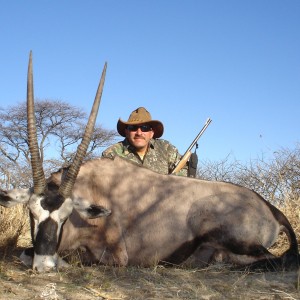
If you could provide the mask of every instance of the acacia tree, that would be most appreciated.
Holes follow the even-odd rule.
[[[35,113],[40,154],[43,162],[46,176],[63,165],[69,164],[78,145],[81,140],[87,121],[87,114],[78,108],[61,101],[39,100],[35,100]],[[17,187],[28,187],[31,183],[31,175],[30,156],[27,135],[27,123],[26,102],[0,110],[0,183],[4,188]],[[87,158],[91,158],[100,154],[101,148],[106,147],[114,141],[117,135],[117,131],[103,129],[100,125],[96,125],[94,133],[87,154]]]

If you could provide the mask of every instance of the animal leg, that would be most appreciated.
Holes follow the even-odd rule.
[[[208,246],[199,246],[195,251],[183,264],[184,266],[200,268],[207,267],[214,259],[215,252],[217,251],[214,247]]]
[[[80,248],[80,257],[81,261],[85,264],[96,263],[100,263],[100,264],[113,266],[116,265],[120,265],[120,261],[115,258],[113,253],[106,247],[84,247],[84,249]]]
[[[105,238],[107,246],[108,253],[110,254],[113,259],[114,265],[125,266],[127,266],[128,262],[128,255],[126,246],[125,241],[123,237],[122,230],[118,222],[109,222],[105,231]],[[111,261],[109,258],[109,262]]]
[[[274,255],[269,252],[264,253],[260,255],[240,254],[236,254],[229,251],[223,250],[217,250],[211,258],[211,262],[221,262],[226,263],[243,266],[244,265],[251,264],[262,260],[266,260],[270,259],[271,260],[277,257],[274,256]]]

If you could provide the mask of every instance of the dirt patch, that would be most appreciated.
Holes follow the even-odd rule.
[[[216,266],[204,269],[190,269],[157,267],[149,268],[128,267],[124,268],[100,266],[93,266],[89,267],[74,265],[62,272],[38,274],[22,265],[13,252],[0,257],[0,299],[19,299],[23,300],[32,299],[60,300],[65,299],[79,300],[96,299],[226,299],[300,299],[299,278],[299,272],[252,273],[248,272],[236,272],[230,271],[223,266]]]

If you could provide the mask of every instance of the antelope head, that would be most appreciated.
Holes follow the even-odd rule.
[[[88,122],[81,143],[78,147],[73,161],[62,181],[58,189],[48,189],[40,156],[38,144],[36,123],[34,111],[33,75],[32,64],[32,52],[30,52],[29,59],[27,79],[27,124],[29,151],[30,149],[33,180],[33,187],[29,189],[16,189],[0,192],[0,205],[8,207],[21,203],[26,204],[30,211],[33,248],[34,250],[32,264],[33,269],[39,272],[47,271],[57,267],[59,260],[57,253],[62,226],[72,212],[73,208],[86,217],[95,218],[95,217],[108,216],[111,212],[103,207],[93,205],[88,207],[81,203],[73,202],[72,197],[72,189],[76,180],[79,170],[88,148],[93,132],[101,99],[105,78],[107,64],[105,63],[102,74]]]

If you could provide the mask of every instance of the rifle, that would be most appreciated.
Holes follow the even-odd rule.
[[[172,174],[174,174],[180,171],[185,165],[190,158],[191,154],[192,154],[191,151],[193,147],[197,144],[197,142],[206,129],[208,127],[212,120],[209,118],[208,118],[205,124],[194,140],[188,148],[184,154],[175,166],[175,167],[171,173]]]

